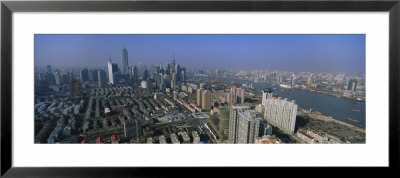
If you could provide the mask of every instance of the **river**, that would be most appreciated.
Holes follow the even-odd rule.
[[[326,116],[330,116],[334,119],[338,120],[357,126],[364,128],[366,124],[366,120],[365,101],[359,101],[351,100],[347,99],[316,92],[308,91],[300,89],[293,89],[283,88],[278,85],[274,85],[266,83],[258,83],[250,81],[227,78],[223,78],[225,83],[229,83],[233,81],[240,84],[247,83],[249,84],[252,83],[255,90],[260,91],[265,88],[272,88],[275,94],[282,98],[287,98],[290,100],[295,100],[299,107],[311,108],[315,111],[319,112]],[[358,121],[358,123],[353,121],[348,120],[347,117]],[[287,94],[282,93],[281,90],[287,91],[289,93]],[[358,112],[353,110],[360,110]],[[200,77],[205,79],[206,77]]]

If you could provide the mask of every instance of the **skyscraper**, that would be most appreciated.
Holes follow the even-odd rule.
[[[106,85],[106,72],[104,70],[100,69],[98,71],[98,83],[99,81],[98,85],[100,88],[104,86],[105,83]]]
[[[141,80],[147,80],[149,76],[149,73],[147,69],[144,69],[143,72],[143,79]]]
[[[249,107],[245,106],[233,106],[230,108],[229,131],[229,143],[238,143],[240,144],[255,143],[255,141],[258,137],[259,133],[260,118],[257,113],[253,110],[250,110]]]
[[[273,97],[273,92],[271,88],[267,88],[263,90],[262,91],[262,105],[265,106],[266,102],[266,100]]]
[[[109,62],[108,60],[107,66],[108,66],[109,83],[112,84],[116,83],[118,81],[114,81],[116,80],[115,74],[116,75],[118,71],[118,65],[111,62],[111,57]]]
[[[91,69],[89,72],[89,80],[94,82],[98,81],[98,69]]]
[[[128,68],[128,53],[126,49],[124,48],[122,52],[122,72],[123,74],[127,74]]]
[[[287,100],[287,98],[283,99],[283,100],[279,97],[278,99],[274,98],[270,98],[266,100],[264,108],[264,119],[265,119],[271,124],[277,127],[285,132],[292,134],[294,133],[296,118],[297,110],[298,106],[293,99],[291,102]]]
[[[52,69],[51,65],[47,65],[46,68],[48,73],[52,73]]]
[[[197,104],[200,108],[202,105],[201,106],[202,101],[201,97],[202,95],[202,90],[201,89],[197,89]]]
[[[60,72],[55,72],[55,81],[56,85],[60,85],[61,83],[61,77],[59,73]]]
[[[136,85],[138,81],[138,70],[136,66],[131,66],[130,69],[130,76],[131,74],[130,78],[132,81],[133,85]]]
[[[80,74],[80,78],[82,83],[88,81],[89,79],[89,73],[87,68],[83,68],[82,70],[81,68]]]

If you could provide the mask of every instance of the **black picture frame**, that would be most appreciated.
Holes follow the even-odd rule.
[[[263,1],[1,1],[1,8],[1,111],[1,175],[13,177],[96,177],[101,177],[142,176],[149,175],[162,176],[179,174],[179,170],[165,170],[165,168],[135,168],[121,167],[115,168],[109,167],[94,168],[96,167],[84,168],[20,168],[12,166],[12,66],[12,24],[13,12],[107,12],[114,11],[118,12],[125,11],[160,11],[164,12],[171,11],[179,12],[188,11],[202,11],[206,12],[219,11],[285,11],[308,12],[312,11],[377,12],[389,12],[389,109],[389,169],[397,169],[399,164],[399,136],[400,132],[398,120],[400,107],[399,108],[400,92],[399,88],[400,64],[400,5],[399,0],[391,0],[387,1],[379,0],[352,1],[348,0],[344,1],[314,0],[290,1],[284,0],[282,1],[267,0]],[[193,170],[191,174],[194,174],[200,170]],[[336,174],[330,171],[330,175]]]

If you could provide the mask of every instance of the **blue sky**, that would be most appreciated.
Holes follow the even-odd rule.
[[[114,63],[122,64],[122,50],[125,46],[128,51],[129,65],[137,65],[140,61],[148,66],[162,63],[170,62],[174,53],[177,64],[191,68],[209,68],[258,70],[262,69],[295,71],[328,72],[365,72],[365,35],[35,35],[35,66],[43,66],[49,64],[56,68],[60,66],[81,67],[85,66],[92,68],[105,66],[110,55]]]

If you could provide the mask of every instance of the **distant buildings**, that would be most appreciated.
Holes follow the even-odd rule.
[[[106,72],[104,70],[100,69],[98,71],[98,85],[100,88],[104,86],[105,85],[107,80],[106,79]]]
[[[264,117],[268,122],[282,130],[288,133],[294,134],[296,118],[298,104],[295,104],[295,100],[289,101],[286,98],[282,100],[279,96],[278,100],[277,98],[273,98],[267,99],[266,100],[264,108]]]
[[[308,77],[308,82],[307,83],[309,87],[313,87],[315,80],[314,82],[315,78],[314,76],[310,77],[312,76]]]
[[[357,80],[353,79],[351,79],[348,81],[347,90],[350,91],[356,91],[357,87]]]
[[[259,132],[260,118],[257,113],[253,110],[250,110],[249,107],[245,106],[234,106],[230,108],[229,132],[229,143],[237,143],[242,144],[255,143],[256,139],[258,138]]]
[[[82,83],[88,81],[89,81],[89,72],[87,68],[83,68],[82,70],[81,68],[80,74],[80,78]]]
[[[55,72],[55,81],[56,85],[60,85],[61,83],[61,77],[59,73],[60,72]]]
[[[98,71],[100,70],[96,69],[91,69],[89,72],[89,80],[95,82],[99,81],[98,80]]]
[[[46,67],[47,71],[47,73],[52,73],[52,69],[51,65],[47,65]]]
[[[122,72],[123,74],[127,74],[128,69],[129,71],[128,66],[128,53],[126,49],[124,48],[122,52]]]
[[[139,76],[138,78],[138,70],[136,66],[131,66],[130,69],[130,78],[134,86],[137,84],[138,80]]]

